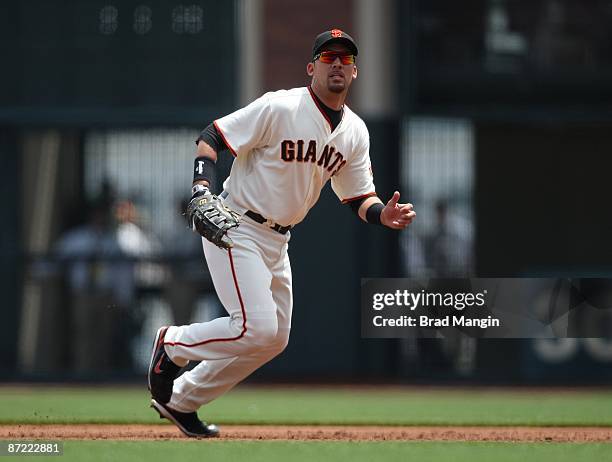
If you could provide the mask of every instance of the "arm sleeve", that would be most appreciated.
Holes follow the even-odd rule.
[[[270,104],[267,95],[264,95],[248,105],[226,116],[216,120],[213,123],[223,140],[234,156],[244,155],[255,148],[267,145],[270,139],[271,133],[270,127],[271,115]]]
[[[196,140],[196,145],[201,141],[203,141],[211,147],[215,152],[219,152],[225,149],[228,149],[223,139],[213,124],[211,123],[201,132],[199,136]]]
[[[369,137],[364,126],[365,135],[359,144],[357,144],[356,149],[351,158],[347,162],[331,179],[331,185],[333,190],[342,203],[348,203],[361,200],[376,195],[369,153]]]
[[[353,213],[354,213],[358,216],[359,209],[366,198],[362,198],[352,201],[348,202],[347,205],[349,206]]]

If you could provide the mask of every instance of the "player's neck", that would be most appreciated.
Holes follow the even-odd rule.
[[[333,110],[337,111],[341,110],[344,104],[347,94],[346,90],[341,93],[334,93],[326,89],[322,90],[315,85],[311,85],[311,88],[315,95],[329,108]]]

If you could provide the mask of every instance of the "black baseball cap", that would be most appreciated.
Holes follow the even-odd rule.
[[[334,42],[342,43],[348,47],[352,54],[356,56],[358,52],[357,46],[354,40],[350,35],[343,31],[339,29],[333,29],[328,31],[323,32],[316,37],[313,46],[313,57],[318,54],[323,46],[329,43]]]

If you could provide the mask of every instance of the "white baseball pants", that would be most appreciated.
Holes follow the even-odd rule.
[[[239,227],[230,230],[228,234],[235,246],[230,250],[223,250],[203,239],[204,252],[217,294],[228,315],[208,322],[169,327],[165,337],[165,348],[172,361],[184,367],[189,361],[201,361],[201,363],[175,380],[170,407],[182,412],[192,412],[223,394],[264,364],[283,351],[287,344],[291,325],[292,303],[292,284],[288,248],[290,233],[283,235],[244,216]]]

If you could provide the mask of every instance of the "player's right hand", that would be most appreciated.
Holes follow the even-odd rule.
[[[196,232],[214,244],[221,248],[228,249],[233,247],[233,241],[226,235],[229,229],[239,226],[241,216],[223,204],[221,200],[215,195],[211,193],[209,189],[205,189],[196,193],[191,199],[186,211],[189,227]]]

